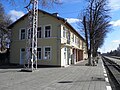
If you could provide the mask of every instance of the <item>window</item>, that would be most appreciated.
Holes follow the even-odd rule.
[[[45,47],[44,51],[45,49],[44,55],[44,59],[51,59],[51,48],[49,47]]]
[[[77,45],[77,39],[78,39],[76,35],[75,37],[75,42]]]
[[[73,43],[75,40],[75,35],[73,33]]]
[[[70,42],[70,31],[68,31],[68,39]]]
[[[25,49],[23,48],[22,47],[21,52],[25,52]]]
[[[29,29],[28,28],[27,37],[29,39],[31,39],[33,36],[33,28]]]
[[[78,37],[77,40],[77,44],[80,45],[80,41]]]
[[[45,26],[45,37],[50,37],[51,35],[51,26]]]
[[[21,29],[20,36],[20,40],[26,39],[25,38],[25,29]]]
[[[83,42],[82,43],[82,49],[84,49],[84,45],[85,46]]]
[[[41,48],[37,48],[37,59],[40,60],[42,59],[42,49]],[[28,54],[27,52],[27,58],[32,58],[32,48],[28,48],[27,50]]]
[[[41,48],[37,48],[37,56],[38,60],[41,60],[42,56],[42,53]]]
[[[41,27],[38,27],[37,30],[37,38],[41,38]]]
[[[63,27],[63,36],[64,38],[68,38],[68,29],[65,27]]]
[[[67,56],[67,49],[68,48],[64,47],[64,59],[68,58],[67,57],[66,54]]]
[[[71,33],[71,42],[73,42],[73,33]]]
[[[66,38],[66,31],[64,26],[63,29],[63,37]]]

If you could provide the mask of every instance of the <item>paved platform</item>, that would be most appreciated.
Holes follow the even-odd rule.
[[[45,67],[47,68],[38,68],[38,70],[34,72],[20,72],[20,69],[0,69],[0,90],[107,90],[106,85],[105,77],[104,74],[101,60],[100,58],[98,65],[96,66],[85,66],[86,61],[83,61],[75,65],[72,65],[68,67],[64,68],[52,67],[54,68]]]

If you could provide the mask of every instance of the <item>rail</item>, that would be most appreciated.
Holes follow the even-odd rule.
[[[111,56],[112,58],[119,59],[120,61],[120,57],[116,56]]]
[[[108,71],[109,75],[109,76],[114,85],[112,88],[114,88],[114,90],[120,90],[120,66],[118,64],[111,60],[103,56],[102,58],[104,65],[105,66],[107,71]]]

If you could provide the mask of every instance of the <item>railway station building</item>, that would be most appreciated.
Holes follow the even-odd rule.
[[[52,14],[42,10],[39,10],[38,13],[38,23],[37,40],[38,44],[37,49],[37,55],[38,61],[37,59],[38,65],[61,66],[63,66],[64,67],[73,64],[75,64],[80,61],[87,58],[86,47],[84,38],[63,18],[59,17],[56,12]],[[25,14],[25,15],[16,21],[8,27],[12,32],[11,38],[10,55],[10,63],[13,64],[18,64],[22,65],[25,63],[26,51],[26,40],[28,39],[27,35],[28,31],[27,27],[28,25],[28,14]]]

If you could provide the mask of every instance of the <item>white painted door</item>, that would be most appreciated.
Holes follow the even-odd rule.
[[[25,58],[25,49],[23,47],[20,51],[20,65],[24,64]]]
[[[67,65],[67,49],[68,48],[64,47],[64,65]]]

